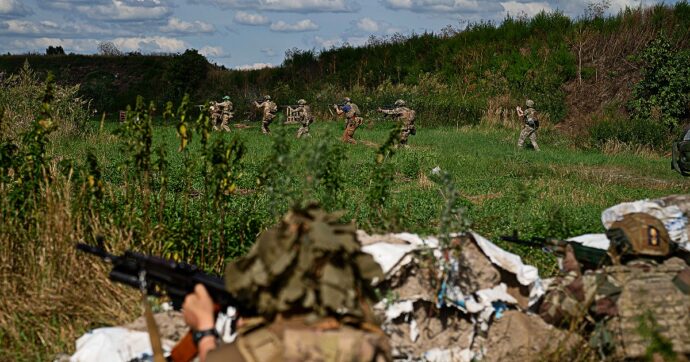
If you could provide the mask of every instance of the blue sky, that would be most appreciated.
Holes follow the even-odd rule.
[[[181,52],[188,48],[198,49],[212,61],[233,68],[247,68],[280,64],[287,49],[295,48],[319,50],[348,43],[361,46],[372,35],[379,37],[402,33],[437,31],[447,25],[461,27],[468,22],[484,20],[499,21],[508,13],[532,15],[542,10],[559,10],[571,16],[581,16],[591,0],[544,0],[540,1],[518,0],[0,0],[0,53],[44,52],[49,45],[60,45],[68,52],[91,54],[97,52],[98,42],[111,41],[122,51],[160,52]],[[610,12],[615,12],[626,6],[640,6],[640,0],[610,0]],[[654,4],[653,0],[642,0],[644,6]]]

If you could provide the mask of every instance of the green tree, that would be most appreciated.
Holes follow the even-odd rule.
[[[205,79],[209,69],[209,63],[203,55],[199,54],[197,50],[193,49],[187,49],[184,53],[173,57],[164,73],[164,79],[169,86],[169,97],[176,101],[180,101],[185,93],[191,93],[199,88],[203,80]]]

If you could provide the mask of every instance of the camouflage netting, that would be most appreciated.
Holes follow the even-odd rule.
[[[255,308],[258,314],[270,320],[278,314],[310,314],[318,316],[350,317],[357,321],[372,321],[371,307],[377,299],[373,284],[383,279],[383,272],[372,256],[361,251],[361,245],[357,238],[355,225],[351,223],[344,225],[337,222],[341,215],[327,213],[315,206],[310,206],[305,209],[291,211],[279,224],[264,232],[247,255],[229,264],[225,276],[228,291],[238,298],[239,302]]]

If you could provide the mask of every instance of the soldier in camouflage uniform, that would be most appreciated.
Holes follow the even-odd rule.
[[[363,120],[360,116],[360,111],[357,105],[353,103],[349,97],[344,97],[344,105],[336,105],[335,109],[338,115],[344,115],[346,119],[346,125],[344,133],[342,137],[343,142],[354,144],[358,143],[354,138],[354,134],[356,130],[363,122]]]
[[[270,95],[265,95],[262,102],[260,103],[256,101],[254,103],[255,107],[256,107],[262,111],[262,133],[266,134],[270,134],[269,126],[275,117],[278,109],[277,105],[272,101]]]
[[[375,321],[371,307],[377,299],[373,284],[383,279],[383,272],[372,256],[361,251],[354,224],[338,224],[341,214],[329,214],[313,205],[303,209],[293,210],[277,225],[264,232],[247,255],[228,264],[225,276],[227,290],[242,304],[258,312],[258,316],[243,316],[239,323],[238,338],[231,344],[217,346],[214,336],[205,337],[198,341],[200,362],[231,361],[361,361],[382,362],[392,360],[388,339]],[[185,319],[193,330],[200,331],[213,327],[213,304],[205,289],[200,285],[186,298],[183,308]]]
[[[232,111],[233,109],[233,105],[229,96],[223,96],[223,102],[215,103],[216,114],[214,118],[214,130],[218,130],[221,129],[225,131],[229,132],[228,122],[232,119],[233,115]],[[216,121],[221,120],[220,126]]]
[[[531,100],[527,100],[526,103],[527,109],[523,111],[519,106],[515,108],[519,117],[524,119],[524,125],[521,131],[518,142],[518,147],[522,148],[526,139],[529,138],[533,146],[536,151],[541,151],[537,143],[537,137],[536,133],[539,127],[539,123],[536,115],[536,111],[534,108],[534,102]]]
[[[301,125],[297,132],[297,138],[306,137],[310,136],[309,133],[309,126],[314,120],[310,107],[304,99],[300,99],[297,103],[298,103],[298,107],[294,108],[290,107],[291,111],[299,114],[300,125]]]
[[[402,127],[400,141],[401,145],[406,146],[408,142],[408,138],[410,134],[415,135],[416,131],[415,124],[414,124],[416,113],[415,111],[407,107],[404,100],[399,99],[395,103],[395,108],[391,109],[384,109],[378,108],[378,111],[388,115],[392,115],[397,119],[401,120],[403,124]]]
[[[682,259],[670,256],[672,249],[669,236],[662,222],[648,214],[635,213],[624,216],[622,220],[615,222],[607,232],[611,244],[609,251],[614,264],[582,274],[571,247],[567,248],[563,265],[565,274],[551,285],[540,308],[540,315],[548,322],[560,326],[571,325],[580,321],[591,324],[588,330],[593,330],[589,343],[604,357],[619,359],[638,359],[646,356],[653,335],[670,342],[673,353],[690,356],[690,268]]]

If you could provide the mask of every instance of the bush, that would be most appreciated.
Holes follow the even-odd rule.
[[[20,72],[0,80],[0,142],[10,141],[19,142],[18,136],[29,129],[33,120],[37,118],[42,108],[43,93],[46,86],[45,82],[39,80],[37,75],[26,62]],[[50,104],[52,121],[56,129],[53,136],[68,136],[78,134],[85,131],[85,124],[89,116],[89,103],[78,96],[80,86],[75,86],[56,86]]]
[[[635,145],[642,145],[657,149],[664,148],[667,144],[671,133],[667,127],[663,124],[637,118],[628,120],[624,119],[607,119],[597,124],[590,128],[590,135],[593,141],[599,146],[601,146],[610,140],[615,140],[623,143]]]

